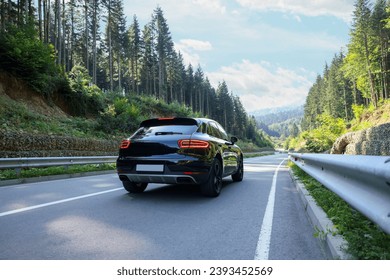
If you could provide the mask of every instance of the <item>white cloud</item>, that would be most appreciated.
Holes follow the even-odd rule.
[[[210,12],[216,12],[221,14],[225,14],[226,12],[226,7],[223,5],[222,5],[220,0],[193,0],[193,3],[198,5],[202,7],[204,9]]]
[[[199,64],[200,64],[200,55],[196,52],[209,51],[213,49],[212,44],[208,41],[204,41],[192,39],[183,39],[176,43],[175,42],[175,47],[176,51],[178,51],[182,54],[185,64],[191,64],[195,66]]]
[[[296,15],[294,17],[297,22],[302,22],[302,21],[300,17],[301,16]]]
[[[302,0],[278,0],[280,1],[272,0],[236,0],[237,3],[246,8],[254,9],[264,11],[277,11],[303,15],[308,16],[312,16],[331,15],[342,19],[347,22],[350,22],[354,4],[354,0],[318,0],[314,1]]]
[[[269,62],[254,63],[244,59],[241,63],[227,67],[223,67],[217,72],[207,73],[211,83],[217,88],[219,82],[226,81],[229,88],[234,94],[239,96],[245,108],[249,112],[264,108],[277,107],[303,104],[306,98],[308,92],[313,83],[310,79],[315,75],[302,70],[294,71],[279,67],[273,67]]]
[[[181,41],[180,39],[179,45],[183,47],[184,48],[191,49],[199,51],[207,51],[212,49],[212,46],[210,42],[209,41],[205,41],[190,39],[182,39]]]

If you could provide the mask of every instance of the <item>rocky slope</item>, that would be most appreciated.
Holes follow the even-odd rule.
[[[16,127],[7,127],[7,118],[11,117],[15,114],[20,114],[20,111],[12,110],[17,104],[23,104],[25,116],[20,116],[20,122],[27,122],[31,121],[27,112],[36,115],[44,116],[41,118],[50,121],[54,118],[68,118],[69,116],[61,109],[60,104],[49,104],[42,96],[31,90],[26,86],[24,82],[4,72],[0,72],[0,115],[3,121],[0,125],[0,158],[21,157],[38,157],[61,156],[93,156],[116,155],[118,151],[119,143],[114,140],[107,140],[84,138],[60,135],[49,135],[36,132],[31,132],[25,131]]]
[[[390,123],[385,123],[377,126],[372,127],[368,129],[356,132],[350,132],[338,138],[334,144],[331,150],[331,154],[341,154],[364,155],[378,155],[385,156],[390,155]]]

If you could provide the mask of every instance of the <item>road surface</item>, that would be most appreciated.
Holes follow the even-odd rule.
[[[244,165],[245,173],[243,182],[233,182],[230,177],[224,179],[222,192],[218,198],[203,197],[196,186],[179,186],[150,184],[143,194],[128,194],[115,174],[75,178],[3,187],[0,188],[0,259],[16,260],[21,259],[29,260],[68,259],[108,259],[119,260],[128,259],[151,260],[155,259],[182,260],[251,260],[255,259],[286,260],[298,259],[305,260],[326,258],[308,220],[295,188],[286,168],[287,154],[275,155],[245,159]]]

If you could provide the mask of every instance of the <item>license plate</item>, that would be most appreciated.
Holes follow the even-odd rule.
[[[145,172],[163,172],[164,170],[164,165],[157,165],[141,164],[137,164],[136,169],[136,171]]]

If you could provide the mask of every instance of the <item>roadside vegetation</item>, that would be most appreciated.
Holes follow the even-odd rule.
[[[354,118],[348,121],[341,118],[335,118],[326,113],[321,114],[317,116],[316,128],[303,131],[296,137],[291,136],[286,139],[283,144],[283,148],[286,150],[291,150],[303,152],[321,153],[322,152],[329,151],[336,139],[346,133],[366,129],[377,125],[390,122],[390,100],[384,100],[378,103],[377,109],[372,105],[367,106],[361,105],[353,105],[353,114]]]
[[[348,243],[348,248],[346,248],[346,252],[356,259],[367,260],[390,260],[390,236],[384,232],[377,226],[347,204],[347,203],[307,174],[296,165],[290,161],[289,165],[292,169],[294,173],[305,186],[309,193],[315,200],[318,205],[324,210],[328,217],[333,223],[335,227],[333,232],[327,234],[341,234]]]

